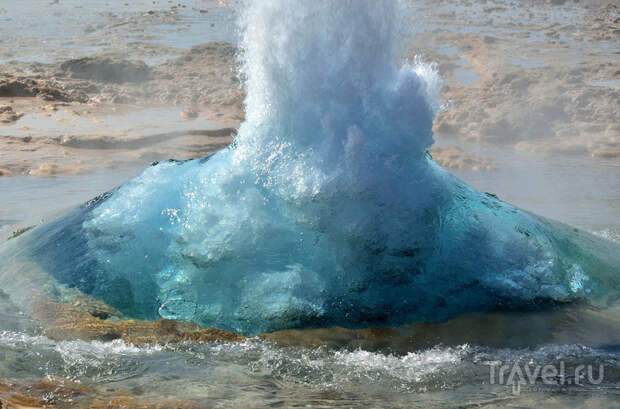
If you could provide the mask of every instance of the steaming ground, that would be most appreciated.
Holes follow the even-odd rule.
[[[527,1],[517,5],[481,2],[465,7],[453,7],[445,0],[434,15],[426,20],[433,31],[420,33],[413,43],[428,45],[414,50],[425,55],[427,59],[439,61],[440,71],[451,74],[445,96],[450,105],[436,120],[434,130],[445,139],[503,146],[529,153],[562,154],[616,160],[620,157],[620,123],[617,111],[620,100],[620,9],[614,4],[601,5],[574,3],[557,6],[526,7]]]
[[[620,125],[617,115],[620,92],[619,52],[620,28],[617,6],[613,4],[573,3],[553,6],[485,0],[458,6],[452,0],[415,5],[424,20],[412,44],[409,55],[421,54],[428,60],[437,61],[447,84],[445,95],[448,107],[436,120],[435,127],[441,147],[434,150],[436,160],[449,169],[494,170],[501,164],[457,147],[459,141],[500,146],[526,153],[544,153],[592,157],[617,161],[620,156]],[[111,37],[97,54],[88,54],[89,43],[75,45],[84,47],[80,59],[62,59],[64,49],[42,59],[59,58],[55,63],[31,62],[37,56],[27,55],[20,61],[20,46],[32,52],[26,33],[7,38],[11,48],[6,48],[0,56],[0,112],[2,155],[0,162],[2,175],[31,174],[38,176],[81,173],[127,161],[147,161],[163,156],[192,157],[220,147],[227,142],[209,143],[200,141],[190,150],[186,139],[160,138],[146,148],[139,141],[158,131],[144,128],[154,121],[166,128],[160,115],[139,117],[125,114],[142,107],[181,107],[181,118],[190,123],[198,117],[213,121],[211,128],[236,126],[242,118],[242,94],[234,69],[236,47],[229,43],[210,43],[187,49],[162,45],[146,36],[140,42],[113,37],[111,28],[130,24],[135,32],[165,23],[182,29],[188,20],[178,16],[179,6],[156,2],[152,9],[130,11],[100,20],[99,26],[86,26],[87,35],[96,29]],[[84,122],[97,123],[102,115],[120,113],[118,120],[128,126],[100,129]],[[203,122],[174,129],[169,132],[207,129]],[[193,25],[209,22],[208,9],[193,9],[194,14],[205,17]],[[98,149],[115,149],[114,159],[102,158]],[[55,120],[58,130],[51,136],[48,124]],[[0,19],[20,19],[6,10]],[[228,7],[204,2],[232,14]],[[57,5],[46,5],[52,13]]]
[[[616,160],[620,157],[620,125],[617,115],[620,92],[619,47],[620,35],[619,8],[613,3],[569,3],[561,5],[539,5],[485,0],[458,6],[453,0],[414,5],[424,17],[407,55],[422,54],[426,60],[437,61],[442,75],[448,80],[445,94],[447,109],[436,119],[435,128],[442,149],[434,149],[436,160],[449,169],[493,170],[499,166],[490,158],[482,158],[455,146],[461,141],[501,146],[527,153],[562,154]],[[195,21],[178,14],[179,6],[157,1],[152,7],[108,15],[93,10],[100,24],[85,26],[84,33],[107,36],[98,53],[90,54],[91,43],[60,43],[55,54],[37,57],[35,46],[26,32],[9,36],[4,42],[10,44],[0,54],[0,131],[3,155],[0,160],[3,175],[30,174],[45,176],[53,174],[87,172],[96,167],[110,166],[110,160],[101,160],[97,152],[84,151],[85,145],[99,149],[118,149],[119,161],[150,160],[156,155],[146,153],[137,141],[128,148],[124,141],[149,136],[142,128],[150,122],[162,123],[160,115],[144,118],[120,117],[117,121],[132,124],[118,131],[86,126],[79,121],[86,118],[96,124],[101,115],[132,112],[138,107],[181,107],[183,119],[190,122],[199,116],[214,122],[213,126],[235,126],[242,118],[242,93],[235,72],[235,45],[223,42],[210,43],[187,49],[162,45],[154,35],[144,35],[134,41],[115,34],[114,28],[130,26],[129,32],[155,30],[164,24],[183,30],[187,26],[209,24],[209,9],[192,9]],[[188,141],[180,140],[166,147],[165,152],[186,157],[196,156],[222,145],[177,150]],[[211,8],[233,15],[227,6],[203,1]],[[59,130],[51,136],[45,118],[57,121]],[[5,10],[0,19],[7,20],[21,18]],[[45,5],[51,13],[61,6]],[[204,124],[196,124],[191,130],[205,129]],[[74,59],[62,58],[67,54],[80,55]],[[92,139],[105,141],[96,147]],[[61,9],[57,16],[69,15]],[[176,35],[192,35],[191,30]],[[119,10],[128,9],[119,2]],[[170,141],[163,138],[156,145]]]
[[[0,128],[2,153],[0,167],[5,175],[27,174],[37,176],[84,173],[102,168],[137,162],[141,164],[170,157],[183,158],[200,156],[222,147],[230,142],[231,128],[237,125],[242,116],[241,103],[242,93],[232,69],[236,47],[226,43],[208,43],[183,52],[179,57],[153,67],[114,55],[78,58],[53,64],[31,63],[6,63],[0,66],[1,121],[5,124]]]

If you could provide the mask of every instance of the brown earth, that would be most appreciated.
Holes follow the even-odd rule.
[[[412,42],[411,53],[422,54],[426,60],[437,61],[440,73],[447,79],[444,95],[446,107],[436,118],[434,129],[439,145],[450,147],[465,142],[470,145],[492,146],[516,151],[522,154],[580,156],[616,161],[620,160],[620,54],[620,6],[616,1],[590,2],[586,5],[574,4],[577,11],[571,18],[553,18],[555,14],[574,3],[550,2],[529,8],[527,4],[480,0],[466,3],[451,13],[434,12],[430,7],[423,21],[442,27],[420,33]],[[457,75],[464,70],[478,77],[477,81],[465,83]],[[475,4],[483,9],[484,16],[473,18]],[[447,167],[462,170],[462,164],[447,162]],[[456,4],[449,0],[440,0],[436,6]],[[472,168],[491,170],[470,160]],[[454,49],[443,52],[439,46],[449,46]],[[486,34],[491,29],[494,35]]]
[[[44,325],[46,337],[56,340],[76,339],[106,341],[121,339],[128,344],[139,345],[175,343],[185,341],[205,342],[222,341],[239,341],[246,338],[237,334],[212,328],[205,329],[196,324],[163,319],[152,321],[135,320],[131,319],[125,320],[119,319],[123,316],[117,311],[98,300],[92,300],[88,306],[85,302],[71,304],[48,301],[42,301],[34,305],[32,309],[32,316]]]
[[[203,156],[229,144],[235,128],[243,118],[242,100],[244,95],[234,71],[236,47],[226,43],[210,43],[189,49],[183,55],[152,68],[141,62],[127,60],[118,55],[103,55],[70,60],[55,64],[21,63],[0,64],[0,160],[1,176],[25,174],[46,177],[90,172],[95,169],[131,165],[145,166],[152,161],[170,158],[185,159]],[[181,108],[178,119],[187,122],[186,126],[176,128],[168,123],[162,123],[161,132],[153,125],[162,120],[155,114],[151,117],[143,113],[146,108]],[[118,131],[100,123],[101,116],[118,116]]]

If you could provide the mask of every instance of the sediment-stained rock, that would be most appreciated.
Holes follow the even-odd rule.
[[[22,113],[18,113],[14,111],[12,107],[8,105],[2,105],[4,106],[0,106],[0,123],[5,124],[13,123],[18,121],[23,115]]]
[[[162,400],[156,401],[139,399],[132,395],[131,391],[112,393],[100,392],[69,379],[53,377],[47,377],[43,379],[0,379],[0,409],[39,409],[52,407],[61,409],[68,408],[113,409],[129,408],[150,409],[180,408],[178,409],[199,409],[199,405],[191,401],[169,400]]]
[[[456,147],[440,147],[436,146],[431,148],[430,152],[434,160],[440,165],[446,169],[451,170],[456,170],[489,171],[496,170],[498,166],[492,161],[488,159],[472,155],[467,153],[460,148]]]
[[[47,101],[85,101],[84,95],[79,94],[69,94],[51,83],[51,79],[45,80],[41,80],[20,75],[10,75],[4,74],[0,79],[0,98],[33,97],[37,97]]]
[[[71,304],[46,301],[35,303],[32,309],[32,316],[40,322],[45,329],[45,334],[52,339],[57,340],[76,339],[106,341],[121,339],[126,343],[135,345],[162,344],[186,341],[206,342],[221,341],[239,341],[245,338],[241,335],[212,328],[203,328],[195,324],[162,319],[156,321],[130,320],[119,319],[119,313],[113,308],[108,306],[100,301],[76,303]]]
[[[69,60],[64,62],[59,65],[60,69],[74,78],[122,84],[128,82],[140,83],[145,81],[149,75],[150,69],[143,61],[133,61],[124,59],[102,56],[96,56]]]

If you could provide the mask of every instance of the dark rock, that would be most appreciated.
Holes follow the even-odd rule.
[[[149,68],[143,61],[135,61],[125,60],[109,57],[96,56],[98,57],[87,57],[65,61],[60,65],[60,69],[68,74],[73,78],[92,80],[102,82],[120,83],[131,82],[142,82],[146,80],[150,72]]]
[[[20,119],[23,115],[23,113],[18,113],[14,112],[11,106],[5,105],[4,106],[0,106],[0,123],[11,123],[15,122]]]
[[[39,97],[45,100],[64,101],[80,100],[80,98],[71,96],[54,86],[45,81],[39,81],[34,79],[22,77],[9,77],[5,79],[0,79],[0,97],[10,98],[19,97]]]

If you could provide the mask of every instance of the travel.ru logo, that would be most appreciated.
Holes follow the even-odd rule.
[[[539,382],[545,385],[554,385],[558,386],[571,385],[583,386],[588,385],[597,385],[603,382],[604,378],[604,367],[602,364],[597,367],[590,365],[580,365],[567,369],[564,361],[559,361],[558,364],[537,365],[517,363],[501,365],[490,365],[490,384],[494,384],[511,386],[513,394],[518,395],[521,391],[521,387],[525,385],[534,385]]]

